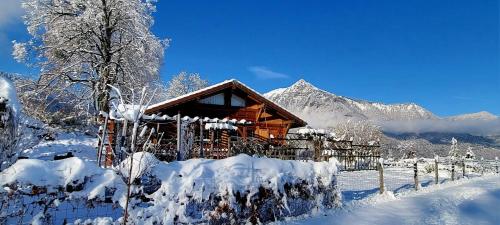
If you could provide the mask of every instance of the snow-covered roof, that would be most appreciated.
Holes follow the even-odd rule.
[[[307,125],[307,123],[303,120],[292,113],[276,104],[265,97],[258,92],[237,80],[235,79],[231,79],[210,86],[187,94],[174,98],[158,103],[152,105],[148,107],[146,113],[150,114],[190,101],[195,100],[200,97],[208,96],[224,89],[232,87],[237,88],[255,97],[260,101],[266,104],[266,106],[270,107],[276,110],[282,114],[294,120],[299,127]]]
[[[189,93],[173,98],[154,104],[149,106],[148,109],[152,109],[180,100],[193,95],[199,94],[218,87],[231,83],[238,80],[232,79],[228,80],[226,80],[222,82],[215,84],[199,90]]]

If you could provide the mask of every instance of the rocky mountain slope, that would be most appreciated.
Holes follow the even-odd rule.
[[[387,104],[376,102],[365,101],[337,95],[318,88],[302,79],[289,87],[277,89],[264,94],[264,96],[283,107],[293,112],[310,120],[311,125],[315,126],[314,122],[318,116],[322,119],[321,126],[325,126],[325,119],[332,121],[351,119],[357,119],[377,121],[408,121],[429,120],[452,121],[487,121],[500,119],[500,117],[485,111],[474,113],[441,118],[437,116],[430,111],[414,103],[392,104]]]
[[[336,95],[320,89],[316,87],[304,80],[300,80],[288,88],[280,88],[263,95],[283,107],[303,117],[307,120],[314,126],[318,124],[325,125],[325,123],[351,119],[367,119],[377,121],[391,121],[396,120],[400,121],[430,119],[438,119],[438,117],[428,110],[414,103],[402,104],[386,104],[354,99]]]

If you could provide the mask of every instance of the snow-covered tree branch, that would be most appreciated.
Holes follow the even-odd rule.
[[[201,78],[198,73],[192,73],[188,74],[187,72],[181,72],[174,76],[168,83],[168,87],[166,91],[167,98],[173,98],[195,91],[204,88],[208,86],[208,81]]]
[[[83,104],[91,105],[95,113],[99,110],[109,111],[109,83],[125,90],[130,90],[147,86],[152,82],[159,80],[159,70],[165,48],[168,44],[168,40],[160,40],[150,30],[153,23],[152,14],[155,10],[155,1],[147,0],[77,0],[73,1],[59,0],[23,0],[22,5],[26,12],[24,20],[32,39],[26,43],[14,42],[14,57],[20,61],[30,62],[40,66],[41,74],[38,85],[48,93],[47,97],[56,97],[62,92],[68,91],[78,96]]]
[[[354,121],[348,120],[337,125],[334,129],[335,136],[343,140],[352,140],[354,144],[369,145],[378,144],[382,136],[382,133],[378,127],[368,121]]]

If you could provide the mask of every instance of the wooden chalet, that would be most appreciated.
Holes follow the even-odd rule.
[[[229,80],[194,92],[150,106],[145,112],[147,116],[142,118],[140,122],[141,132],[135,143],[140,150],[154,153],[159,159],[167,161],[182,160],[193,158],[207,158],[220,159],[241,153],[263,155],[267,157],[289,160],[327,160],[331,157],[336,157],[343,165],[340,170],[352,170],[375,169],[380,155],[378,143],[363,145],[357,145],[345,140],[337,140],[327,135],[324,130],[316,130],[309,128],[302,128],[308,124],[303,120],[269,100],[237,80]],[[98,163],[104,162],[105,166],[115,165],[123,160],[126,156],[123,149],[130,148],[131,142],[126,140],[133,134],[131,125],[127,125],[127,120],[117,120],[109,117],[112,113],[103,118],[106,129],[102,130],[99,134],[100,140],[98,149]],[[288,132],[293,128],[301,128],[296,132]]]
[[[200,118],[198,123],[191,125],[194,143],[203,146],[204,151],[199,153],[206,157],[223,158],[231,154],[231,145],[239,141],[258,140],[277,145],[284,145],[286,136],[291,128],[302,127],[308,125],[305,121],[279,106],[237,80],[228,80],[217,84],[188,94],[153,105],[147,109],[146,114],[165,115],[192,118]],[[156,124],[158,133],[166,134],[162,140],[171,140],[177,137],[176,130],[177,123],[166,123],[164,124]],[[240,121],[218,129],[210,129],[209,123],[214,124],[213,119],[220,121]],[[176,149],[172,143],[164,148]],[[201,118],[212,118],[211,122],[205,121]],[[166,146],[168,141],[164,141]]]

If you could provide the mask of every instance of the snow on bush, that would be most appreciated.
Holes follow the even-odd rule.
[[[143,166],[133,172],[133,176],[142,173],[136,184],[142,184],[142,189],[152,185],[151,195],[146,193],[139,198],[149,199],[148,206],[139,207],[132,211],[130,218],[144,224],[201,223],[222,224],[232,224],[266,222],[277,220],[287,217],[297,216],[326,208],[332,208],[340,205],[340,195],[336,185],[337,161],[332,159],[328,162],[314,162],[286,161],[275,159],[257,158],[242,154],[237,156],[221,160],[197,159],[167,163],[155,161],[150,153],[135,153],[134,158],[134,169]]]
[[[44,188],[43,192],[51,193],[63,190],[67,192],[69,197],[74,198],[79,198],[84,197],[90,200],[97,198],[104,200],[106,186],[115,189],[120,189],[123,183],[120,177],[112,170],[106,170],[99,167],[94,162],[86,161],[76,157],[72,157],[63,160],[53,161],[45,161],[34,159],[24,159],[20,160],[3,172],[0,178],[0,185],[9,187],[11,189],[28,193],[33,193],[33,189]],[[116,201],[120,195],[120,191],[115,193]]]
[[[253,157],[243,154],[222,160],[196,159],[168,163],[157,160],[151,153],[134,153],[132,176],[133,184],[131,193],[129,222],[136,224],[146,224],[201,223],[220,224],[263,223],[306,214],[340,205],[340,194],[336,182],[337,162],[334,158],[327,162],[293,161]],[[93,162],[74,157],[55,161],[45,161],[34,159],[24,159],[20,160],[0,174],[0,193],[1,207],[0,220],[9,223],[25,222],[60,223],[64,221],[77,224],[96,221],[100,217],[109,223],[110,218],[116,222],[122,220],[126,194],[126,185],[124,181],[129,177],[130,160],[126,159],[115,169],[102,169]],[[108,213],[103,215],[89,216],[100,207]],[[66,219],[65,213],[69,215]]]
[[[3,76],[0,76],[0,171],[4,168],[11,164],[17,157],[16,146],[17,139],[18,117],[20,107],[17,99],[16,90],[14,84],[7,78]]]
[[[14,84],[7,78],[3,76],[0,76],[0,98],[3,98],[7,100],[7,106],[8,106],[13,110],[13,114],[17,116],[18,113],[20,109],[20,105],[17,96],[16,90]]]
[[[125,185],[120,176],[113,170],[100,168],[93,162],[85,161],[77,157],[73,157],[62,160],[54,161],[45,161],[34,159],[21,159],[0,174],[0,199],[1,203],[0,224],[5,221],[7,224],[18,223],[62,224],[64,221],[71,222],[89,214],[102,215],[95,211],[103,210],[107,212],[106,216],[114,215],[115,220],[122,214],[122,210],[115,202],[123,201]]]

